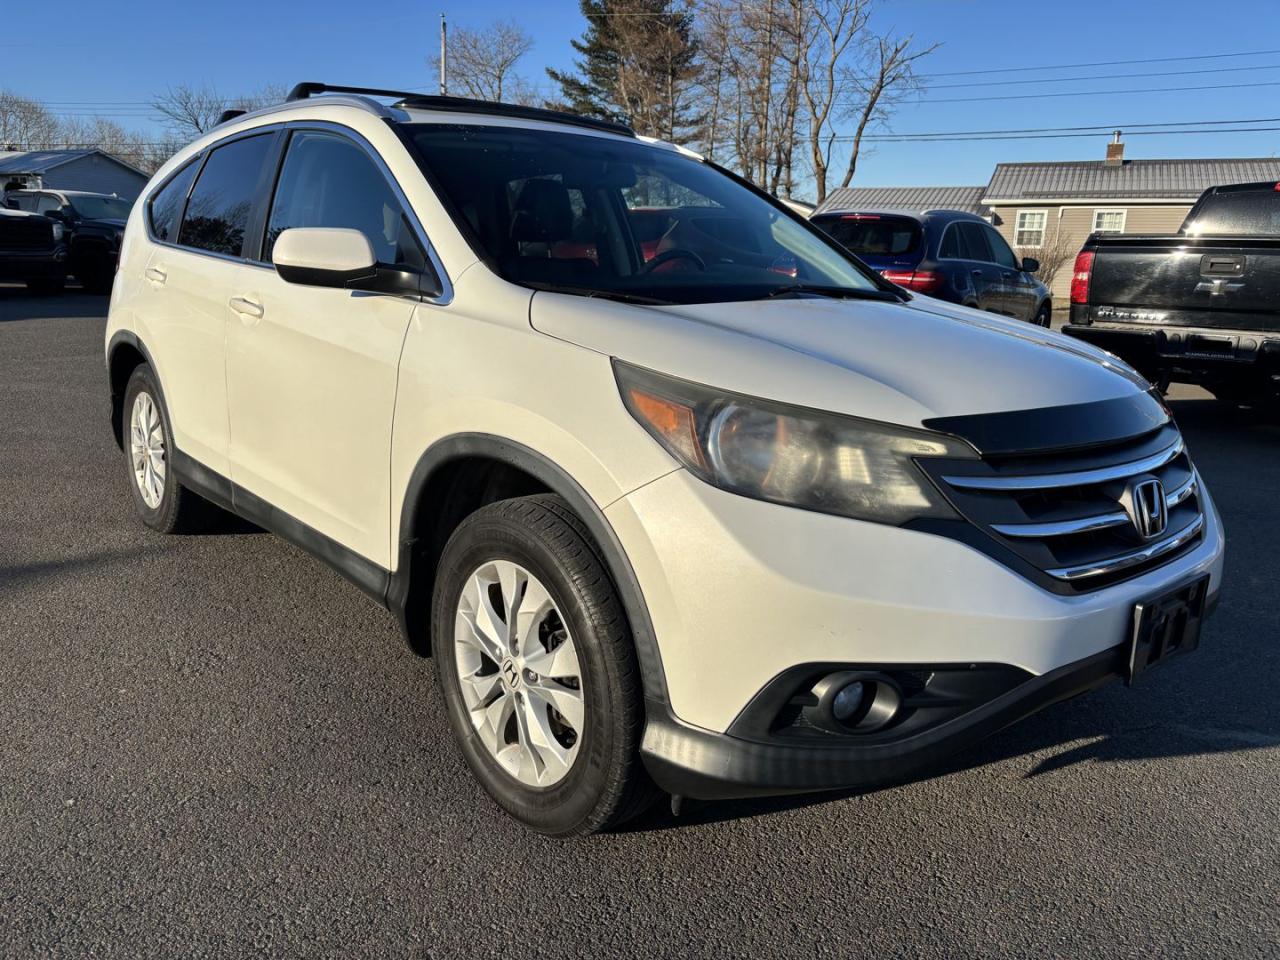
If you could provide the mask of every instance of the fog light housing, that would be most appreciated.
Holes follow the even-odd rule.
[[[867,734],[881,730],[890,725],[902,713],[903,695],[898,683],[886,674],[848,671],[842,671],[824,676],[812,689],[813,702],[802,711],[810,724],[836,734]]]

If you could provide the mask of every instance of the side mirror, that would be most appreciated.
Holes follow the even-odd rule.
[[[1040,262],[1033,258],[1023,258],[1021,265],[1022,271],[1029,273],[1036,273],[1040,268]]]
[[[287,228],[276,238],[272,251],[272,259],[278,275],[287,282],[295,284],[420,297],[439,296],[440,286],[434,275],[403,267],[378,263],[368,238],[360,231],[349,228],[316,228]]]
[[[351,282],[371,279],[376,273],[376,259],[367,237],[358,230],[345,228],[291,228],[283,231],[276,239],[272,251],[272,259],[277,272],[286,282],[303,285],[337,288],[346,288]]]
[[[60,223],[66,224],[70,218],[60,209],[51,209],[43,212],[41,215]]]

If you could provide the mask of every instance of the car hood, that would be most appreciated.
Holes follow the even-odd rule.
[[[84,218],[78,222],[78,226],[96,228],[105,231],[113,231],[122,232],[125,228],[126,224],[126,220],[105,218],[99,219]]]
[[[1044,408],[1131,396],[1149,389],[1145,381],[1109,354],[1068,337],[1023,323],[920,296],[905,303],[801,297],[748,302],[652,307],[540,291],[531,298],[530,318],[535,330],[670,375],[754,396],[913,427],[931,418]]]

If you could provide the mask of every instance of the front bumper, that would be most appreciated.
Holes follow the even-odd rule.
[[[0,254],[0,280],[15,281],[65,278],[68,270],[67,252],[64,245],[49,251],[40,251],[32,253],[11,251]]]

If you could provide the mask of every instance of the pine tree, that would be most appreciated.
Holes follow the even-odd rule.
[[[693,85],[700,71],[692,10],[671,0],[580,0],[580,8],[589,25],[582,38],[571,43],[579,55],[576,75],[548,69],[549,76],[561,86],[562,108],[587,116],[629,123],[640,133],[685,143],[697,135],[698,116],[692,111]]]

